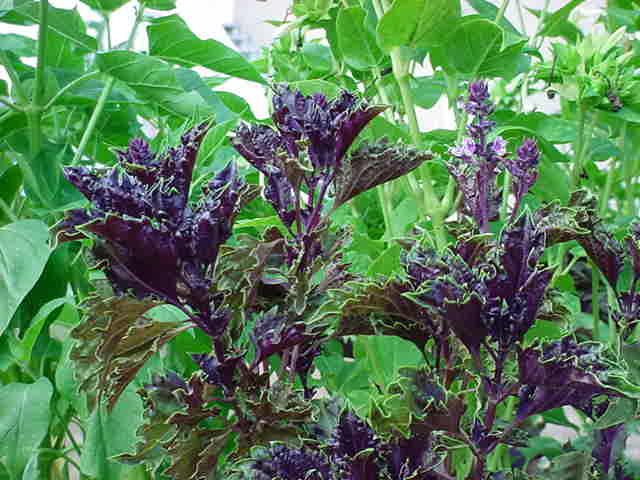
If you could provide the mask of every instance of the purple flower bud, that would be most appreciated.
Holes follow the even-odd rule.
[[[258,319],[251,335],[251,339],[256,349],[256,356],[253,364],[256,365],[272,355],[301,344],[311,339],[311,336],[305,333],[305,328],[304,324],[298,323],[291,325],[287,324],[287,317],[284,315],[279,315],[274,308],[263,315]]]
[[[506,167],[512,177],[512,187],[515,198],[515,203],[512,215],[512,220],[516,216],[523,197],[533,185],[537,179],[538,174],[537,169],[540,158],[540,153],[534,139],[525,139],[521,145],[517,150],[517,155],[515,159],[509,159],[505,161]]]
[[[205,375],[205,380],[210,384],[221,387],[226,395],[230,395],[233,391],[235,387],[235,382],[234,377],[238,363],[242,360],[242,356],[230,356],[225,358],[223,362],[218,361],[216,355],[195,354],[191,356]]]

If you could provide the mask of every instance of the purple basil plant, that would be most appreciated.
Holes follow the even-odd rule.
[[[553,282],[557,266],[549,260],[548,249],[558,243],[577,240],[608,279],[620,307],[610,314],[625,339],[639,322],[640,302],[636,289],[640,271],[640,227],[635,226],[626,240],[633,271],[629,290],[615,288],[622,269],[621,244],[604,229],[585,196],[575,194],[568,209],[553,203],[534,213],[521,203],[536,180],[541,155],[534,140],[526,139],[511,157],[504,139],[494,135],[493,106],[486,81],[472,82],[464,109],[470,118],[465,139],[451,150],[450,170],[463,197],[463,212],[476,222],[450,222],[452,240],[445,248],[433,249],[417,238],[403,239],[399,273],[369,278],[353,272],[341,253],[348,233],[331,227],[331,212],[360,193],[399,176],[431,158],[428,153],[386,141],[351,148],[360,132],[382,111],[345,91],[332,101],[320,93],[308,96],[282,85],[274,88],[272,125],[240,125],[231,141],[235,150],[264,176],[264,198],[275,210],[284,228],[268,228],[260,238],[240,234],[231,241],[233,222],[242,206],[257,196],[257,189],[245,182],[232,162],[198,192],[191,188],[194,164],[207,127],[201,125],[184,134],[178,146],[157,154],[140,138],[118,153],[118,164],[104,172],[77,166],[66,169],[66,177],[89,200],[89,207],[70,211],[56,229],[59,240],[92,239],[92,252],[113,288],[115,301],[98,302],[93,327],[74,337],[87,340],[88,348],[78,350],[75,359],[84,363],[109,361],[103,370],[116,379],[121,393],[150,354],[144,348],[156,349],[183,330],[171,322],[152,322],[145,313],[160,302],[174,305],[211,338],[211,350],[191,352],[185,359],[195,371],[187,378],[171,372],[156,376],[139,391],[145,406],[145,421],[135,453],[119,455],[120,462],[165,465],[164,474],[177,480],[223,478],[242,480],[449,480],[460,477],[461,452],[467,452],[467,480],[526,478],[523,439],[535,434],[539,416],[563,407],[572,408],[594,423],[640,392],[616,367],[616,354],[572,331],[545,342],[528,336],[537,322],[555,320],[564,312],[554,298]],[[357,368],[363,354],[354,355],[353,340],[359,336],[397,336],[423,355],[417,364],[399,366],[388,382]],[[618,479],[626,476],[619,452],[627,431],[622,422],[610,422],[603,428],[594,428],[585,471]],[[489,233],[503,194],[515,197],[511,214],[498,234]],[[364,403],[349,389],[364,379],[370,399]],[[512,473],[489,466],[507,455],[513,455]],[[510,174],[509,193],[499,191],[497,175]],[[134,358],[139,368],[128,372],[125,367]],[[132,312],[113,311],[125,304]]]
[[[491,118],[495,108],[490,97],[487,81],[480,80],[469,84],[467,100],[461,106],[470,119],[466,128],[467,134],[461,143],[450,149],[450,153],[453,159],[449,164],[450,173],[454,177],[463,196],[463,211],[474,219],[481,232],[488,232],[489,222],[497,218],[502,194],[496,186],[496,176],[505,169],[511,174],[515,204],[513,208],[511,220],[515,219],[523,197],[535,182],[537,177],[537,167],[540,160],[540,153],[534,139],[526,139],[518,149],[516,158],[508,157],[506,140],[493,134],[495,123]]]

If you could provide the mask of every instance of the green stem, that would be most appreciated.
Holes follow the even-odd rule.
[[[583,160],[585,148],[585,136],[586,114],[586,107],[580,99],[578,99],[577,106],[577,115],[578,129],[574,151],[574,159],[573,168],[571,176],[571,185],[572,189],[578,186],[583,165]]]
[[[85,74],[73,80],[67,84],[56,93],[48,102],[43,108],[43,111],[47,111],[65,94],[80,84],[86,81],[96,77],[100,75],[100,71],[93,71]]]
[[[17,98],[20,104],[27,104],[28,102],[27,96],[23,88],[18,74],[10,60],[5,51],[0,49],[0,62],[5,68],[10,79]]]
[[[111,92],[115,82],[115,77],[109,77],[103,89],[88,123],[77,150],[76,151],[73,160],[73,164],[75,164],[81,159],[85,149],[94,131],[98,121],[104,109],[107,99]],[[125,45],[125,49],[128,50],[133,44],[137,31],[138,27],[142,21],[144,9],[144,3],[141,2],[129,37]]]
[[[506,10],[509,4],[509,0],[503,0],[499,9],[496,16],[495,21],[496,25],[497,23],[498,25],[503,18]]]
[[[107,80],[88,123],[74,156],[72,164],[76,164],[81,158],[91,137],[104,108],[106,101],[112,90],[115,81],[115,77],[109,77]]]
[[[378,198],[381,205],[385,227],[387,233],[389,237],[388,240],[394,237],[395,234],[392,227],[391,218],[391,200],[388,196],[388,191],[384,189],[384,185],[380,185],[376,190],[378,194]]]
[[[394,76],[399,87],[408,124],[411,138],[417,148],[422,145],[415,107],[409,83],[408,63],[402,58],[400,48],[395,47],[390,54]],[[424,211],[431,216],[435,236],[438,249],[443,249],[446,245],[446,238],[443,223],[443,216],[441,212],[441,205],[434,191],[431,177],[427,167],[421,169],[423,182],[424,196]],[[408,179],[411,183],[413,173],[409,173]]]
[[[28,113],[28,118],[30,134],[30,151],[32,160],[36,157],[42,148],[42,131],[41,127],[42,107],[42,101],[45,83],[45,59],[48,24],[48,13],[49,7],[48,0],[41,0],[40,5],[40,11],[38,37],[38,53],[31,107]]]
[[[487,466],[487,470],[491,472],[496,471],[503,467],[503,459],[508,452],[507,446],[503,444],[499,444],[488,458]],[[501,418],[506,421],[511,420],[516,404],[516,398],[512,396],[508,397],[504,412],[502,413]]]

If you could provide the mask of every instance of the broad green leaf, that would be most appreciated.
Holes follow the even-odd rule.
[[[176,8],[176,0],[147,0],[145,3],[146,7],[151,9],[164,11],[168,10],[172,10]]]
[[[211,70],[231,76],[260,83],[266,83],[254,66],[237,52],[214,39],[202,40],[192,33],[183,19],[176,15],[170,15],[156,19],[147,28],[149,42],[150,54],[170,62],[187,67],[202,66]]]
[[[158,58],[134,52],[121,50],[108,52],[97,55],[96,64],[100,70],[122,81],[135,91],[140,98],[157,104],[160,108],[174,115],[191,118],[196,112],[213,113],[211,109],[200,95],[194,91],[186,92],[177,77],[176,72],[170,65]]]
[[[393,244],[372,262],[367,273],[367,276],[372,277],[376,275],[384,275],[388,276],[399,271],[400,269],[400,256],[402,249],[398,244]]]
[[[48,431],[50,413],[49,404],[53,391],[52,384],[44,377],[32,384],[13,383],[0,388],[0,458],[11,473],[13,478],[19,478]]]
[[[546,16],[540,34],[542,36],[559,36],[562,31],[562,26],[567,23],[570,15],[574,9],[586,0],[572,0],[562,7],[554,12]],[[574,27],[576,31],[576,37],[571,37],[571,39],[575,41],[580,32],[577,28]]]
[[[497,77],[501,77],[508,80],[528,69],[530,64],[530,60],[528,56],[522,53],[526,45],[526,40],[510,45],[498,52],[487,57],[485,61],[480,66],[476,74],[479,77],[492,78]]]
[[[452,26],[460,15],[460,0],[395,0],[391,7],[381,18],[377,28],[378,37],[383,50],[388,51],[395,47],[404,46],[427,48],[442,44],[446,39],[451,30]]]
[[[137,427],[142,423],[142,417],[143,407],[140,399],[135,392],[135,388],[130,387],[123,394],[120,401],[111,413],[107,413],[103,405],[95,409],[87,421],[87,435],[80,460],[80,466],[85,474],[100,480],[118,480],[124,477],[134,468],[143,468],[124,465],[112,459],[116,455],[131,451],[135,448]]]
[[[594,422],[594,428],[600,429],[604,429],[623,423],[631,422],[636,416],[637,406],[637,401],[621,397],[612,400],[604,414]]]
[[[338,14],[336,27],[339,47],[343,57],[346,63],[353,68],[359,70],[367,70],[378,65],[382,59],[382,53],[378,47],[373,32],[368,28],[366,11],[360,7],[350,7],[341,10]]]
[[[30,57],[36,55],[37,42],[33,39],[25,36],[14,34],[4,34],[0,36],[0,50],[10,51],[20,57]]]
[[[324,80],[316,79],[311,80],[306,80],[291,82],[290,85],[291,89],[299,90],[305,95],[310,95],[314,93],[322,93],[328,97],[333,98],[338,96],[343,89],[338,85]]]
[[[319,43],[313,42],[303,44],[302,55],[305,62],[310,68],[316,71],[326,72],[334,70],[335,62],[330,48]]]
[[[402,367],[418,365],[423,359],[421,354],[414,344],[406,340],[392,336],[358,336],[355,342],[354,350],[356,362],[361,362],[366,368],[369,373],[369,377],[371,381],[382,387],[388,385],[396,378],[398,370]]]
[[[130,1],[131,0],[80,0],[84,3],[94,9],[105,12],[111,12],[116,10]]]
[[[22,181],[23,179],[21,170],[18,165],[12,165],[0,174],[0,197],[9,207],[13,202],[15,197],[22,185]],[[0,210],[0,223],[4,223],[9,221],[3,210]]]
[[[623,357],[627,364],[629,370],[636,383],[640,384],[640,342],[634,342],[636,343],[627,344],[623,346],[622,351]]]
[[[76,10],[72,10],[60,9],[53,6],[49,5],[47,20],[48,29],[73,43],[76,47],[85,52],[91,52],[97,50],[97,43],[96,39],[86,34],[86,28],[84,22]],[[8,13],[2,17],[3,22],[11,23],[21,25],[30,25],[39,23],[40,1],[34,0],[15,0],[13,9]]]
[[[487,0],[466,0],[478,14],[484,18],[492,21],[496,19],[498,12],[498,7]],[[499,23],[500,26],[504,29],[506,37],[510,38],[512,40],[507,42],[509,44],[517,42],[524,38],[523,37],[522,33],[518,31],[508,19],[503,15]]]
[[[447,53],[451,58],[453,66],[461,73],[473,76],[477,76],[481,70],[484,63],[500,53],[503,40],[503,33],[501,28],[489,20],[478,18],[468,20],[464,21],[454,30],[450,37],[451,42],[447,49]]]
[[[558,456],[553,459],[549,473],[545,473],[545,479],[554,480],[586,480],[590,478],[591,454],[583,452],[570,452]]]
[[[411,89],[414,101],[417,105],[423,108],[428,109],[434,106],[446,90],[446,83],[444,77],[441,75],[432,75],[434,76],[419,77],[415,78],[411,77],[410,82]]]
[[[19,305],[35,284],[43,271],[50,254],[50,249],[48,244],[49,236],[47,227],[43,222],[36,220],[21,220],[0,228],[0,335],[4,331]]]
[[[31,324],[21,339],[11,339],[10,344],[13,354],[17,360],[24,363],[28,363],[31,358],[31,354],[36,341],[44,326],[49,315],[60,307],[65,304],[69,304],[73,305],[73,299],[66,297],[52,300],[43,305],[33,319]]]

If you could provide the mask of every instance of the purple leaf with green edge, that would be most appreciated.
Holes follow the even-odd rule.
[[[377,460],[377,451],[379,443],[372,429],[354,413],[347,410],[342,413],[339,420],[330,446],[332,462],[336,464],[342,478],[346,480],[366,480],[378,477],[380,470]]]
[[[629,228],[629,233],[626,239],[626,243],[629,254],[632,261],[633,273],[635,279],[640,279],[640,222],[635,221]]]
[[[402,144],[393,144],[383,141],[376,143],[364,143],[344,160],[342,166],[338,171],[335,181],[335,194],[334,207],[336,208],[361,193],[399,177],[413,170],[426,161],[433,158],[431,154]]]
[[[582,209],[584,211],[579,226],[589,231],[588,235],[581,236],[577,240],[584,249],[591,260],[598,268],[611,286],[615,291],[618,278],[623,266],[624,251],[619,241],[615,239],[603,224],[602,219],[598,217],[597,201],[594,196],[583,190],[572,193],[569,203],[570,207]]]
[[[617,397],[621,394],[606,385],[599,377],[606,377],[608,366],[600,357],[596,346],[591,344],[578,344],[569,337],[546,344],[541,347],[531,347],[524,350],[518,355],[519,373],[518,381],[522,385],[518,394],[519,402],[516,418],[521,421],[532,415],[566,405],[572,406],[593,417],[595,411],[594,398],[600,396]]]
[[[338,293],[342,296],[341,303],[341,312],[337,335],[389,335],[396,336],[414,343],[419,350],[423,351],[426,344],[433,335],[433,317],[424,309],[415,304],[406,294],[411,292],[410,286],[395,280],[390,280],[383,283],[349,284],[349,289],[343,289]]]
[[[608,479],[613,474],[615,465],[622,460],[624,448],[628,435],[624,422],[619,424],[603,429],[596,430],[594,434],[594,446],[592,450],[592,455],[595,461],[597,469]]]
[[[545,245],[549,247],[559,243],[568,242],[589,234],[589,230],[582,227],[587,212],[582,208],[578,207],[574,208],[562,206],[558,200],[539,207],[533,214],[533,222],[538,230],[544,232],[545,240]]]
[[[543,301],[544,294],[552,276],[552,268],[543,269],[538,264],[545,247],[544,232],[537,229],[528,212],[520,216],[519,220],[503,231],[500,240],[501,252],[496,275],[487,281],[489,293],[487,300],[488,306],[484,314],[485,322],[492,338],[498,341],[503,349],[515,342],[521,341],[525,334],[533,325]]]
[[[331,469],[327,459],[319,452],[308,449],[292,448],[281,444],[277,444],[262,452],[252,463],[251,468],[254,480],[332,480]]]
[[[159,348],[180,333],[192,327],[190,323],[154,321],[147,316],[149,310],[159,304],[151,300],[140,300],[129,297],[114,297],[105,299],[98,297],[90,297],[85,304],[85,321],[76,327],[71,334],[77,342],[71,353],[71,357],[76,363],[78,379],[82,390],[89,393],[92,403],[101,399],[106,400],[108,408],[113,409],[120,395],[151,356],[158,352]]]
[[[479,362],[480,347],[489,333],[483,317],[483,306],[488,294],[485,284],[478,271],[467,264],[460,256],[447,252],[441,255],[433,251],[413,249],[404,261],[408,276],[414,287],[414,291],[405,295],[409,297],[418,305],[425,308],[430,314],[441,318],[465,346],[477,362]]]

